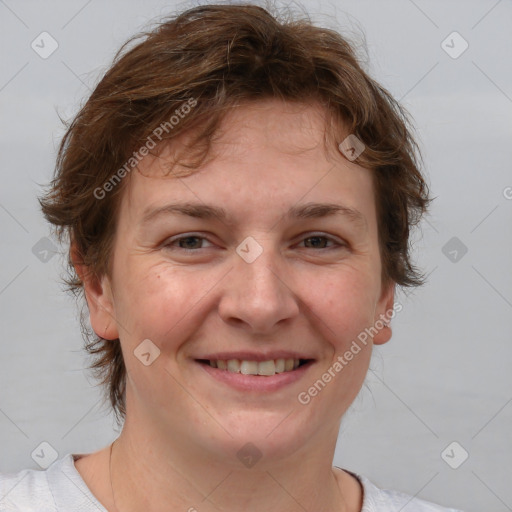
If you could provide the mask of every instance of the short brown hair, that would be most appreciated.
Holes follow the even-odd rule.
[[[181,105],[192,97],[196,104],[161,140],[169,140],[191,128],[196,137],[191,146],[200,159],[186,166],[192,173],[208,154],[213,136],[227,111],[246,101],[274,98],[302,104],[320,103],[327,113],[326,133],[332,148],[341,142],[343,130],[358,137],[366,147],[355,162],[373,171],[378,224],[383,284],[395,283],[403,287],[420,286],[425,280],[410,261],[409,244],[410,227],[418,223],[429,202],[428,189],[419,169],[419,148],[412,136],[407,112],[390,94],[363,70],[350,43],[336,31],[315,26],[307,16],[272,14],[267,9],[251,4],[239,5],[206,5],[193,8],[164,20],[154,29],[134,37],[123,46],[85,104],[67,128],[59,149],[54,179],[40,201],[45,218],[54,226],[59,240],[75,244],[85,266],[97,276],[110,275],[111,244],[116,227],[116,216],[125,180],[117,186],[104,187],[125,164],[161,124],[167,122]],[[96,358],[90,367],[101,381],[118,420],[126,416],[125,397],[126,372],[119,340],[107,341],[87,327],[82,313],[82,328],[88,353]],[[83,300],[83,285],[68,255],[68,288]],[[109,189],[99,200],[96,191]]]

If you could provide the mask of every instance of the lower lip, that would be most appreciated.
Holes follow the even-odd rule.
[[[219,381],[224,383],[235,389],[242,391],[270,392],[278,390],[297,381],[302,378],[315,361],[310,361],[291,371],[279,373],[272,376],[268,376],[246,375],[212,367],[210,365],[194,361],[205,371],[211,376]]]

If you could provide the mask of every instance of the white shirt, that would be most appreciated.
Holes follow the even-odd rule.
[[[86,485],[74,464],[74,460],[80,456],[76,454],[67,454],[63,457],[55,461],[45,470],[27,469],[11,473],[0,473],[0,512],[108,512],[95,497]],[[363,504],[361,512],[462,512],[455,509],[441,507],[435,504],[421,500],[400,492],[380,489],[373,484],[365,477],[351,473],[361,482],[364,492]]]

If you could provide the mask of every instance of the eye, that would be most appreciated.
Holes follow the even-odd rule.
[[[168,241],[163,245],[167,249],[174,250],[174,249],[187,251],[190,252],[195,251],[206,247],[202,247],[203,240],[204,241],[208,242],[207,238],[192,234],[190,235],[177,237]]]
[[[207,238],[194,234],[190,234],[188,235],[175,237],[170,239],[162,245],[163,247],[170,250],[175,250],[189,252],[196,252],[201,249],[205,249],[213,245]],[[305,244],[304,248],[309,249],[330,249],[343,248],[347,247],[347,244],[332,237],[319,234],[315,234],[302,239],[301,243]],[[211,244],[206,246],[205,247],[204,243]]]
[[[342,247],[346,247],[346,244],[339,241],[331,237],[316,234],[311,236],[307,237],[302,240],[306,245],[306,248],[321,249],[329,249],[337,247],[335,246]],[[327,246],[328,242],[332,245]]]

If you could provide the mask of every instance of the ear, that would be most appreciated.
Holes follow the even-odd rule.
[[[381,296],[376,307],[376,314],[374,320],[374,326],[378,331],[373,338],[373,345],[379,345],[384,344],[390,340],[392,336],[392,332],[390,324],[390,316],[394,311],[395,282],[389,282],[391,283],[382,288]]]
[[[114,301],[110,281],[107,275],[99,277],[83,262],[83,258],[75,243],[73,242],[70,249],[70,256],[76,271],[83,284],[89,311],[91,326],[96,334],[101,337],[108,340],[116,340],[119,336],[114,313]]]

